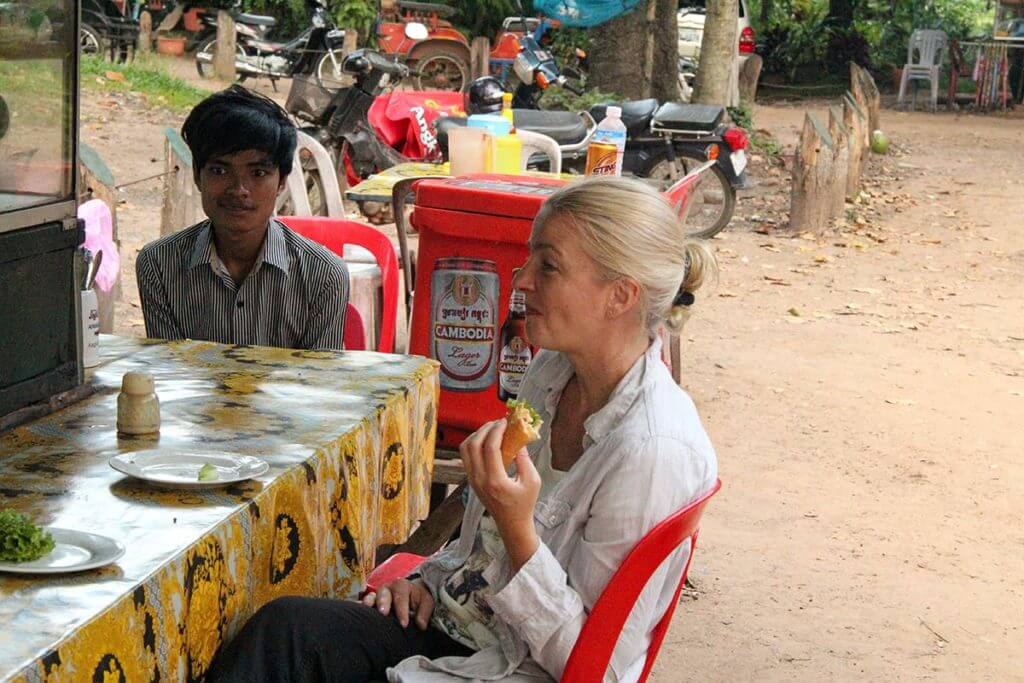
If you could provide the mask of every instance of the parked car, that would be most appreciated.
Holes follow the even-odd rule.
[[[681,58],[690,58],[696,63],[699,59],[704,25],[706,14],[706,0],[680,0],[677,13],[678,39],[679,54]],[[756,42],[756,36],[750,22],[750,15],[746,0],[739,0],[738,32],[740,67],[755,50]]]

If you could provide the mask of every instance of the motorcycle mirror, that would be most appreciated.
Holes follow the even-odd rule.
[[[404,31],[407,38],[418,41],[427,39],[429,35],[428,29],[424,24],[417,22],[410,22],[405,25]]]

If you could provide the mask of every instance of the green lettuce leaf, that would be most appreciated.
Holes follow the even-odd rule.
[[[26,516],[14,510],[7,509],[0,512],[0,561],[11,562],[22,562],[36,560],[52,551],[55,545],[51,535],[32,523]]]
[[[532,406],[528,402],[521,400],[510,399],[505,403],[510,411],[518,407],[521,407],[527,409],[531,417],[531,425],[537,427],[541,422],[540,416]]]

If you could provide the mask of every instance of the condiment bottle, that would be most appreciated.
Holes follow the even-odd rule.
[[[118,397],[117,428],[119,434],[130,435],[145,435],[158,433],[160,428],[160,418],[159,401],[154,388],[154,380],[150,374],[142,372],[128,372],[123,376],[121,392]]]

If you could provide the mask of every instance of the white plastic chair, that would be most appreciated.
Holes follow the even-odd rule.
[[[928,81],[930,86],[931,111],[937,110],[937,103],[939,83],[939,72],[943,59],[943,52],[948,48],[948,37],[943,31],[918,29],[912,33],[909,43],[907,61],[903,69],[897,105],[903,106],[907,88],[911,81]],[[912,107],[916,107],[917,88],[915,84],[912,102]]]
[[[561,150],[557,142],[552,138],[543,134],[525,130],[517,129],[516,134],[520,139],[522,143],[521,169],[525,171],[531,156],[536,153],[543,153],[550,161],[550,173],[561,174],[562,163]]]
[[[332,158],[325,148],[312,137],[298,130],[292,171],[286,181],[286,188],[277,199],[277,206],[279,210],[287,199],[291,201],[291,215],[300,216],[308,216],[312,215],[308,196],[301,152],[305,149],[311,154],[321,181],[321,189],[329,218],[346,218],[337,175]]]

